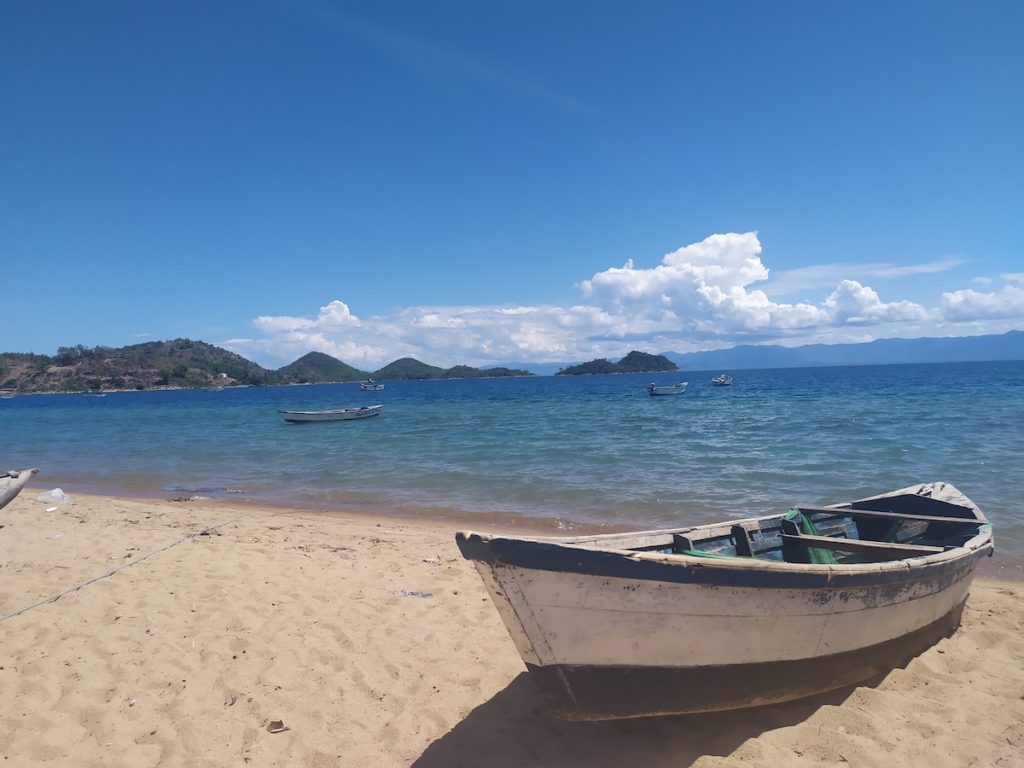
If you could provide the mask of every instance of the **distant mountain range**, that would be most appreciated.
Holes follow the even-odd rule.
[[[683,369],[700,370],[802,367],[913,363],[961,362],[999,360],[1024,360],[1024,331],[1011,331],[1000,335],[945,338],[890,339],[862,343],[828,345],[820,344],[791,347],[772,345],[744,345],[726,349],[695,353],[663,352],[663,356]],[[537,375],[553,375],[564,369],[578,365],[578,361],[547,363],[507,362],[502,365],[526,369]]]
[[[967,337],[900,339],[882,339],[864,343],[827,345],[819,344],[794,347],[747,345],[705,352],[683,353],[665,352],[665,356],[682,368],[697,370],[842,366],[847,365],[894,364],[1014,360],[1024,360],[1024,331],[1011,331],[1003,334]]]

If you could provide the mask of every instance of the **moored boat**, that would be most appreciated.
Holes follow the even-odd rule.
[[[16,394],[16,389],[0,389],[0,399],[7,399],[14,398]]]
[[[727,374],[722,374],[711,379],[713,386],[727,386],[731,384],[733,380],[731,376]]]
[[[311,411],[278,410],[284,420],[290,423],[301,423],[351,420],[366,418],[379,415],[383,409],[383,405],[373,405],[353,408]]]
[[[647,386],[647,391],[650,396],[674,395],[685,392],[689,382],[683,382],[675,384],[658,386],[653,382]]]
[[[993,552],[991,525],[973,502],[949,484],[932,482],[828,508],[804,506],[782,513],[680,529],[553,539],[530,539],[461,532],[455,537],[463,555],[474,562],[527,667],[557,715],[570,720],[595,720],[727,710],[777,703],[856,684],[903,663],[956,628],[978,559]]]
[[[12,501],[20,492],[25,485],[34,475],[38,473],[38,468],[31,468],[22,470],[10,470],[0,474],[0,508],[2,508]]]
[[[383,391],[385,387],[384,383],[376,382],[371,378],[364,381],[360,382],[360,389],[364,391]]]

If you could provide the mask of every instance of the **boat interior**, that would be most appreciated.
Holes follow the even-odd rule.
[[[861,507],[862,501],[842,508],[795,507],[784,514],[671,531],[582,539],[571,542],[578,545],[713,558],[752,558],[794,563],[849,564],[900,560],[936,554],[961,546],[980,532],[987,520],[968,507],[916,496],[885,498],[884,509],[877,499],[869,502],[874,508]]]

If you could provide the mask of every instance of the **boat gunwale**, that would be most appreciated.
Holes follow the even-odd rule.
[[[797,563],[743,556],[728,556],[720,558],[710,558],[685,554],[642,551],[633,549],[588,547],[554,537],[527,538],[485,534],[471,531],[459,531],[456,537],[469,542],[476,540],[488,548],[495,542],[505,542],[516,545],[551,547],[564,551],[567,556],[574,552],[615,556],[636,562],[646,562],[681,568],[698,568],[710,570],[748,570],[803,574],[860,574],[907,571],[934,564],[939,564],[964,558],[984,548],[994,548],[991,524],[979,520],[980,532],[961,545],[947,548],[942,552],[878,562],[825,564]],[[470,559],[491,562],[506,563],[505,559],[497,555],[489,558],[470,557]],[[656,531],[651,533],[674,533],[692,529],[673,529],[668,531]],[[572,567],[556,569],[573,572]]]

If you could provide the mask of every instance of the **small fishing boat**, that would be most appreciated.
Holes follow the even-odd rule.
[[[371,378],[364,381],[360,382],[359,386],[362,391],[383,391],[385,387],[384,383],[376,382]]]
[[[14,398],[16,393],[16,389],[0,389],[0,399],[7,399]]]
[[[552,539],[507,537],[460,531],[455,537],[462,554],[475,564],[528,669],[557,715],[569,720],[596,720],[728,710],[778,703],[856,684],[901,664],[956,629],[978,560],[993,553],[993,530],[979,508],[951,484],[930,482],[832,507],[801,506],[782,513],[679,529]]]
[[[727,386],[731,384],[733,380],[732,377],[726,374],[722,374],[713,378],[711,381],[714,386]]]
[[[674,395],[685,392],[689,382],[676,383],[678,384],[658,386],[654,383],[648,384],[647,391],[650,396]]]
[[[318,422],[352,420],[366,418],[379,415],[383,409],[383,405],[374,405],[352,408],[312,411],[278,410],[287,423],[297,423]]]
[[[10,470],[0,474],[0,508],[2,508],[12,501],[20,492],[25,485],[34,475],[38,473],[38,468],[32,468],[21,470]]]

